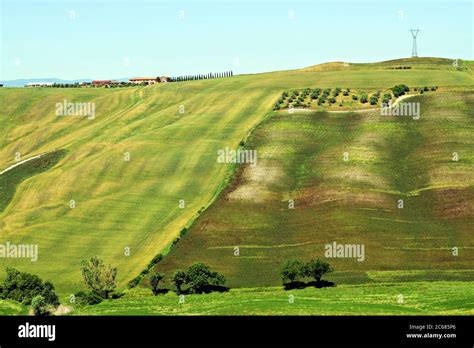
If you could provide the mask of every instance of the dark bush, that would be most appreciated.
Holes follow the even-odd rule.
[[[6,270],[7,275],[3,283],[1,296],[2,298],[14,300],[26,305],[30,305],[33,298],[37,296],[41,296],[47,305],[57,306],[59,303],[58,297],[55,293],[53,284],[49,282],[43,283],[39,276],[22,272],[8,266]]]
[[[75,297],[76,303],[79,305],[93,305],[101,303],[103,299],[101,296],[94,292],[90,292],[80,291],[74,295]]]

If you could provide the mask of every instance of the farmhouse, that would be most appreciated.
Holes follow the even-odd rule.
[[[149,85],[154,84],[160,82],[160,81],[158,78],[154,77],[136,77],[138,78],[133,78],[129,79],[130,83],[135,84],[145,84]]]
[[[159,77],[160,84],[161,83],[165,83],[170,82],[173,80],[169,77],[165,76],[163,76]]]

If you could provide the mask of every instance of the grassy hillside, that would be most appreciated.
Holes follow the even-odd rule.
[[[61,294],[76,292],[81,286],[79,264],[81,260],[97,254],[119,268],[120,286],[137,275],[156,254],[165,250],[183,227],[189,224],[199,210],[210,203],[232,172],[232,166],[216,163],[217,151],[226,147],[235,148],[248,132],[266,117],[282,90],[294,88],[347,86],[353,88],[386,88],[401,83],[412,85],[464,86],[473,85],[471,72],[441,69],[428,72],[414,69],[401,71],[373,69],[369,67],[342,73],[335,71],[287,71],[220,79],[121,89],[1,89],[0,170],[15,163],[14,156],[18,151],[24,159],[48,151],[62,149],[67,151],[65,157],[50,170],[21,181],[10,203],[0,215],[0,243],[39,243],[39,256],[37,263],[15,259],[0,259],[0,268],[11,265],[53,281]],[[268,120],[265,127],[275,127],[275,145],[270,144],[271,135],[266,136],[261,129],[252,144],[270,148],[288,141],[287,155],[294,154],[294,161],[289,156],[275,167],[283,172],[265,178],[265,167],[257,167],[260,173],[248,174],[265,181],[263,191],[278,192],[268,207],[273,218],[279,204],[292,192],[303,195],[311,180],[321,180],[323,175],[339,175],[330,168],[327,174],[317,169],[311,161],[316,156],[329,156],[331,150],[339,157],[340,150],[348,144],[363,144],[366,130],[371,134],[379,129],[370,129],[371,123],[355,117],[346,124],[345,119],[320,114],[323,122],[318,126],[309,121],[315,116],[296,116],[293,121],[281,115]],[[305,220],[296,220],[275,230],[273,234],[259,233],[261,227],[268,232],[271,227],[262,213],[263,204],[237,199],[230,203],[245,205],[245,213],[227,217],[230,225],[211,234],[209,241],[201,241],[193,248],[189,244],[194,238],[203,239],[201,221],[172,257],[166,260],[168,269],[181,265],[173,261],[183,249],[194,249],[190,255],[218,264],[215,258],[226,253],[226,248],[235,244],[264,245],[278,242],[277,230],[287,230],[293,224],[304,224]],[[96,116],[94,120],[78,117],[55,117],[55,104],[63,102],[96,102]],[[402,131],[396,141],[403,143],[407,131],[402,122],[379,127],[383,133],[377,145],[382,147],[391,143],[398,131]],[[406,187],[392,174],[388,175],[389,185],[377,187],[383,190],[400,190],[405,196],[420,186]],[[238,284],[233,276],[248,269],[251,259],[240,258],[247,266],[229,266],[231,283]],[[459,229],[455,222],[450,228],[455,234],[447,239],[463,241],[467,230]],[[374,227],[380,226],[393,235],[396,223],[363,226],[374,235]],[[434,129],[444,126],[457,130],[458,124],[440,117],[441,123],[433,125]],[[429,174],[451,183],[451,177],[444,178],[444,173],[422,168],[422,174]],[[469,99],[466,95],[454,95],[452,102],[464,108]],[[322,229],[329,226],[316,215],[306,222]],[[308,229],[296,238],[288,236],[288,240],[317,240],[306,234],[314,231]],[[234,232],[247,229],[251,224],[254,233],[245,237],[236,236]],[[469,155],[463,154],[458,166],[469,166]],[[403,237],[416,238],[416,232],[403,230]],[[292,144],[294,135],[303,136],[301,144]],[[288,166],[296,165],[295,176],[289,176]],[[462,175],[460,186],[464,194],[468,191]],[[275,278],[263,276],[262,281],[274,284]],[[279,175],[287,175],[290,181],[279,183]],[[389,158],[398,158],[398,154],[391,152],[383,154]],[[185,199],[186,207],[181,210],[178,205],[180,199]],[[463,125],[469,117],[462,113],[459,119]],[[130,152],[130,162],[124,161],[124,152]],[[442,162],[441,149],[436,149],[437,159]],[[76,209],[70,209],[69,200],[76,201]],[[179,105],[185,105],[185,114],[179,114]],[[131,256],[124,256],[125,247],[130,247]],[[412,141],[422,148],[430,143]],[[420,128],[415,131],[429,135],[429,131]],[[183,257],[182,263],[190,263],[191,257]],[[447,259],[445,266],[458,267]],[[287,211],[275,219],[285,220]],[[451,141],[458,142],[458,138],[451,133]],[[423,219],[430,220],[433,215],[425,214]],[[315,141],[328,143],[317,147]],[[344,218],[360,213],[355,210]],[[353,227],[353,236],[361,232]],[[271,165],[262,157],[264,166]],[[335,209],[330,214],[343,214]],[[355,183],[354,189],[360,189],[360,185]],[[441,226],[434,233],[441,234]],[[381,171],[374,176],[385,176]],[[383,217],[383,211],[374,217]],[[242,223],[243,228],[233,228]],[[249,285],[254,282],[249,275]]]
[[[370,282],[369,270],[429,270],[433,272],[463,270],[473,270],[474,260],[472,232],[474,188],[473,163],[474,98],[472,91],[413,96],[408,101],[421,103],[421,115],[419,121],[409,117],[386,117],[376,111],[369,113],[341,113],[311,112],[299,113],[277,112],[257,129],[246,146],[250,149],[256,149],[259,155],[258,166],[241,166],[231,185],[203,215],[178,245],[156,268],[168,275],[197,261],[205,262],[226,276],[231,287],[266,286],[280,284],[279,271],[284,260],[296,258],[306,260],[317,257],[324,258],[325,244],[364,244],[365,260],[341,258],[327,260],[337,269],[330,279],[339,283]],[[459,275],[463,280],[473,279],[472,273]],[[456,162],[452,161],[452,152],[457,152],[461,159]],[[416,278],[427,279],[428,275],[421,271]],[[453,256],[452,247],[458,247],[459,255]],[[234,247],[240,248],[240,256],[234,256]],[[295,208],[289,209],[289,199],[294,200]],[[348,152],[349,160],[343,161],[343,152]],[[403,209],[398,208],[399,199],[403,200]]]
[[[119,300],[107,301],[98,305],[76,308],[71,315],[390,315],[474,315],[473,288],[468,283],[458,282],[414,282],[401,284],[390,283],[367,285],[349,285],[320,289],[308,288],[299,290],[285,291],[278,287],[268,288],[233,289],[226,293],[215,293],[204,295],[187,295],[183,304],[179,304],[178,297],[173,293],[157,296],[150,296],[150,290],[135,290]],[[289,302],[292,294],[293,303]]]

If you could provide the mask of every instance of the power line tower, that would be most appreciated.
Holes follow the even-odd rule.
[[[417,44],[416,40],[417,36],[420,31],[419,29],[412,29],[410,30],[413,38],[412,53],[412,57],[418,57],[417,52]]]

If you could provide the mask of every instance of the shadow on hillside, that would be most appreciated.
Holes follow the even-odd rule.
[[[303,289],[309,287],[321,288],[330,287],[334,287],[337,285],[334,283],[329,281],[323,280],[322,280],[318,282],[314,281],[308,282],[304,282],[298,281],[285,284],[284,285],[284,289],[286,290],[299,289]]]
[[[171,290],[164,288],[159,288],[161,289],[157,289],[157,294],[155,295],[166,294]]]
[[[203,293],[207,294],[213,292],[221,292],[219,293],[227,292],[231,289],[230,288],[225,286],[211,285],[204,287],[198,291],[194,291],[191,289],[185,289],[180,292],[179,295],[199,294],[203,294]]]

